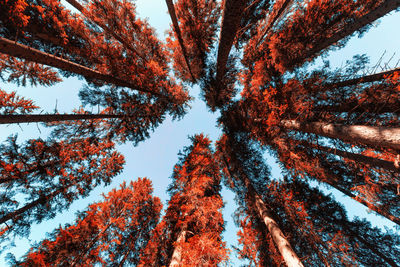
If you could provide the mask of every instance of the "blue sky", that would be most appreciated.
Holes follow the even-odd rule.
[[[221,132],[216,126],[217,114],[210,113],[205,104],[199,97],[199,89],[196,85],[189,91],[192,96],[196,98],[191,104],[192,108],[181,121],[172,121],[168,119],[152,133],[150,138],[135,147],[129,143],[119,146],[118,150],[126,157],[126,164],[123,173],[114,179],[111,185],[94,189],[89,197],[78,201],[65,211],[54,219],[45,222],[40,225],[33,225],[30,240],[17,240],[16,247],[10,251],[18,257],[26,253],[29,248],[29,242],[37,241],[45,238],[45,233],[57,227],[74,221],[76,211],[85,209],[88,204],[101,199],[100,195],[116,187],[124,180],[128,181],[140,177],[149,177],[153,182],[154,194],[162,199],[164,204],[169,197],[165,191],[171,180],[169,178],[178,158],[177,154],[183,147],[190,144],[187,137],[201,132],[207,135],[213,140],[217,140]],[[394,13],[383,18],[378,26],[372,29],[360,39],[352,38],[346,48],[330,53],[329,59],[333,66],[339,66],[356,54],[366,54],[370,56],[372,65],[377,62],[381,55],[386,51],[384,62],[394,54],[393,66],[400,57],[400,39],[397,28],[400,23],[400,13]],[[72,109],[80,107],[78,92],[82,85],[82,81],[75,78],[70,78],[52,87],[18,87],[13,84],[0,83],[0,88],[8,92],[16,91],[21,95],[31,99],[46,112],[52,112],[57,105],[58,112],[70,113]],[[161,0],[137,0],[137,10],[141,18],[147,17],[150,23],[156,30],[160,39],[165,39],[165,31],[169,28],[170,20],[165,2]],[[8,135],[18,133],[20,141],[30,138],[45,137],[48,132],[46,128],[35,124],[29,125],[24,124],[20,127],[15,125],[10,126],[0,125],[0,142],[4,141]],[[227,222],[224,237],[229,245],[236,243],[236,235],[237,229],[233,224],[231,216],[236,206],[235,206],[232,193],[224,189],[222,194],[226,203],[224,211],[224,217]],[[350,216],[366,216],[377,226],[394,226],[386,220],[368,213],[364,207],[354,201],[350,200],[335,192],[335,197],[346,205]],[[266,155],[266,157],[273,168],[273,177],[279,177],[279,172],[273,159]],[[5,266],[5,253],[0,256],[0,266]],[[237,265],[238,261],[232,256],[231,266]]]

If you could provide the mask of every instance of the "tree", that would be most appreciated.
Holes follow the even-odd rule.
[[[380,229],[371,226],[367,221],[358,219],[350,220],[347,216],[343,206],[338,203],[330,196],[326,196],[319,190],[315,188],[311,188],[308,184],[297,179],[292,179],[291,181],[285,180],[271,183],[269,193],[267,197],[271,199],[271,205],[278,211],[284,228],[288,229],[292,243],[300,252],[306,258],[305,262],[309,265],[317,265],[334,266],[358,263],[364,265],[399,266],[397,254],[399,239],[393,232],[387,231],[386,233]],[[311,246],[303,246],[305,241]],[[387,250],[390,246],[393,250]],[[283,225],[290,223],[287,227]],[[292,225],[297,225],[297,227],[292,227]]]
[[[221,12],[218,1],[212,0],[204,0],[200,1],[186,0],[178,0],[174,6],[172,1],[166,1],[173,24],[173,28],[176,35],[175,38],[173,32],[169,32],[169,38],[167,38],[167,45],[173,54],[174,60],[174,68],[177,77],[185,81],[195,82],[203,77],[207,64],[207,56],[213,47],[218,27],[218,20]],[[181,49],[175,49],[178,45]]]
[[[46,64],[61,69],[64,75],[76,74],[81,75],[88,80],[90,87],[85,87],[82,93],[84,103],[96,106],[100,105],[109,110],[113,110],[113,115],[123,115],[124,121],[116,125],[124,125],[125,130],[115,129],[116,132],[135,133],[140,127],[140,137],[132,133],[131,137],[123,136],[119,140],[129,139],[136,142],[162,122],[168,113],[174,118],[181,117],[185,112],[189,98],[186,91],[169,76],[168,60],[163,44],[154,36],[154,31],[146,22],[136,18],[135,7],[127,1],[112,0],[99,2],[93,1],[87,5],[85,15],[101,25],[105,25],[121,38],[116,39],[111,35],[99,31],[96,26],[80,17],[71,15],[58,1],[38,0],[23,4],[23,8],[18,12],[14,12],[16,3],[0,3],[4,9],[9,11],[13,16],[4,16],[0,18],[2,30],[0,42],[1,51],[8,55],[22,58],[37,63]],[[140,55],[132,50],[132,44],[139,51]],[[125,21],[125,23],[116,23],[115,21]],[[25,23],[14,23],[21,20]],[[131,44],[127,48],[123,44]],[[118,42],[122,37],[123,43]],[[146,58],[139,58],[145,54]],[[25,20],[20,19],[24,15]],[[120,20],[123,16],[126,20]]]
[[[149,238],[150,231],[158,222],[162,206],[159,198],[152,196],[152,188],[151,181],[146,178],[139,178],[136,182],[131,181],[129,185],[124,182],[118,190],[114,189],[107,194],[103,196],[103,201],[91,204],[86,211],[80,213],[74,224],[59,228],[49,235],[51,237],[40,242],[25,255],[21,266],[34,266],[54,264],[62,266],[71,265],[91,265],[98,264],[120,266],[127,264],[137,264],[139,259],[139,253],[145,246]]]
[[[192,138],[192,145],[185,148],[181,155],[179,163],[175,166],[172,178],[173,182],[169,189],[171,196],[165,216],[154,232],[152,240],[144,253],[140,266],[164,265],[175,266],[188,265],[192,266],[203,265],[216,265],[226,260],[228,252],[222,239],[221,234],[224,228],[224,223],[221,212],[223,204],[220,194],[220,174],[218,164],[211,149],[209,139],[201,135],[197,135]]]
[[[365,32],[366,28],[373,22],[391,11],[396,9],[400,6],[400,2],[395,0],[370,1],[366,0],[360,0],[356,1],[327,2],[313,1],[309,1],[302,3],[297,3],[302,7],[296,9],[294,13],[286,20],[284,25],[281,29],[267,37],[271,51],[273,63],[281,73],[300,66],[307,61],[311,61],[323,51],[333,45],[339,46],[343,46],[348,36],[351,36],[355,31]],[[317,17],[321,22],[315,23]]]
[[[57,212],[66,209],[75,200],[88,195],[91,190],[97,185],[110,183],[112,178],[120,172],[124,163],[124,157],[114,150],[114,144],[109,141],[86,139],[70,139],[66,141],[34,139],[28,141],[22,145],[17,144],[16,137],[10,137],[5,144],[1,144],[0,167],[1,206],[0,211],[0,224],[8,230],[8,234],[14,236],[28,236],[31,223],[39,223],[44,220],[53,218]],[[2,241],[6,241],[6,235],[2,234]]]
[[[259,150],[254,149],[248,141],[246,141],[247,135],[242,133],[229,131],[228,127],[228,133],[221,138],[218,143],[218,150],[222,161],[224,165],[224,170],[228,178],[228,184],[236,193],[246,214],[257,220],[262,230],[261,235],[268,236],[272,239],[274,244],[280,255],[279,260],[283,260],[287,266],[303,266],[301,261],[283,233],[275,218],[277,216],[269,206],[269,203],[265,203],[255,187],[254,183],[268,183],[270,173],[269,169],[264,163]]]

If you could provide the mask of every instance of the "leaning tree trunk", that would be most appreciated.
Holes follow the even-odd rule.
[[[172,0],[166,0],[166,2],[168,9],[173,25],[174,31],[178,40],[180,47],[182,51],[182,54],[184,58],[190,75],[192,79],[192,82],[195,84],[196,80],[192,72],[190,63],[188,58],[188,54],[185,46],[183,40],[181,32],[175,10],[174,5]]]
[[[261,221],[263,221],[281,255],[285,262],[288,267],[298,267],[303,265],[291,246],[289,242],[284,235],[277,223],[272,217],[271,212],[267,209],[265,204],[259,194],[257,193],[252,184],[245,174],[241,177],[247,189],[247,193],[250,200],[256,209],[256,213],[258,214]]]
[[[75,120],[83,120],[106,119],[120,119],[124,118],[124,115],[102,114],[35,114],[33,115],[0,115],[0,124],[26,123],[41,122],[45,123],[52,122],[68,121]]]
[[[245,0],[225,0],[225,4],[223,12],[221,33],[219,43],[217,61],[217,72],[216,76],[217,82],[222,80],[225,74],[226,66],[230,52],[232,46],[238,29],[240,25],[242,15],[246,5],[247,1]]]
[[[133,47],[130,43],[125,40],[106,25],[94,17],[90,16],[88,16],[88,12],[78,1],[74,0],[65,0],[83,14],[89,19],[91,20],[99,26],[106,32],[111,35],[118,41],[122,44],[127,48],[137,55],[146,62],[147,62],[146,58]]]
[[[398,103],[392,104],[394,103],[358,103],[358,101],[354,101],[337,104],[329,105],[318,105],[313,107],[313,112],[324,112],[347,113],[367,113],[379,115],[387,113],[392,113],[400,116],[400,99]]]
[[[181,266],[182,256],[182,247],[180,244],[184,242],[185,242],[186,236],[186,230],[182,230],[179,234],[177,239],[175,248],[173,252],[169,266],[170,267],[176,267]]]
[[[400,218],[397,217],[381,209],[375,205],[363,199],[357,197],[354,193],[349,190],[342,187],[333,181],[338,181],[336,180],[340,179],[333,174],[330,174],[329,176],[333,179],[328,179],[321,181],[328,184],[342,193],[347,196],[351,198],[370,209],[370,210],[374,211],[378,214],[386,218],[399,225],[400,225]]]
[[[367,156],[360,154],[345,151],[338,149],[310,143],[305,141],[294,140],[295,142],[299,142],[302,146],[305,146],[313,148],[319,151],[323,151],[332,154],[348,159],[352,160],[358,163],[362,163],[373,167],[377,167],[395,172],[400,172],[400,168],[398,164],[394,162],[380,159]]]
[[[314,167],[320,169],[323,173],[321,175],[310,173],[306,170],[301,170],[309,176],[321,182],[328,184],[345,195],[351,198],[370,209],[374,211],[378,214],[386,218],[399,225],[400,225],[400,218],[394,216],[388,212],[381,209],[375,205],[363,199],[359,198],[350,190],[341,186],[338,181],[342,180],[338,176],[328,169],[321,167]],[[276,142],[277,145],[279,143],[284,145],[279,145],[280,149],[278,149],[278,153],[284,152],[286,151],[290,151],[290,148],[286,146],[284,142],[281,141],[284,139],[278,139],[279,142]],[[326,178],[324,179],[320,179],[321,176]],[[295,160],[292,164],[296,164]],[[299,161],[302,158],[298,157]],[[294,158],[292,155],[290,158]]]
[[[281,120],[280,126],[287,129],[294,130],[302,132],[311,133],[331,138],[336,138],[354,144],[359,144],[374,147],[380,147],[392,149],[399,151],[400,149],[400,128],[379,127],[375,126],[351,125],[336,124],[320,122],[299,122],[295,120]]]
[[[81,75],[89,79],[98,80],[111,84],[124,87],[128,87],[135,90],[142,92],[149,93],[156,96],[164,96],[158,92],[154,92],[144,88],[139,88],[135,85],[129,82],[113,76],[108,74],[104,74],[98,71],[91,69],[87,67],[62,58],[53,55],[7,39],[0,36],[0,52],[11,56],[21,58],[30,61],[58,68],[62,70],[70,72]]]
[[[385,0],[382,4],[375,9],[359,18],[353,23],[346,25],[343,29],[332,36],[326,39],[312,49],[303,54],[301,59],[295,60],[300,64],[306,60],[314,57],[320,53],[323,50],[336,43],[346,37],[352,34],[358,30],[380,18],[392,11],[396,9],[400,6],[400,0]]]
[[[12,212],[10,212],[0,218],[0,224],[7,222],[9,220],[18,221],[18,217],[22,216],[25,212],[40,204],[44,205],[47,202],[52,199],[59,194],[63,192],[67,189],[75,185],[77,183],[76,182],[64,187],[60,188],[53,192],[47,195],[39,197],[39,198]]]
[[[341,81],[337,82],[328,83],[324,85],[323,85],[321,89],[325,91],[328,89],[336,88],[355,85],[357,84],[364,83],[380,81],[380,80],[385,79],[385,77],[389,76],[395,73],[400,72],[400,68],[396,68],[391,70],[377,73],[363,76],[351,79]]]

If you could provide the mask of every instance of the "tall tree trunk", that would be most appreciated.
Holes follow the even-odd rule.
[[[122,44],[127,48],[144,60],[147,63],[147,59],[133,47],[130,43],[125,40],[106,25],[94,17],[88,16],[88,12],[87,11],[78,1],[74,0],[65,0],[83,14],[89,19],[91,20],[99,26],[106,32],[111,35],[118,41]]]
[[[304,54],[304,60],[315,57],[319,52],[323,50],[336,43],[347,36],[352,35],[356,31],[369,24],[382,17],[400,6],[400,0],[385,0],[380,6],[361,17],[357,19],[354,23],[347,25],[340,31],[335,34]]]
[[[139,88],[135,85],[129,82],[113,76],[112,75],[104,74],[100,72],[67,60],[41,51],[19,43],[0,37],[0,52],[8,55],[24,59],[30,61],[54,67],[70,72],[81,75],[89,79],[99,80],[107,83],[112,84],[119,86],[126,87],[142,92],[149,93],[155,96],[167,97],[159,93],[148,90],[144,88]]]
[[[247,189],[247,194],[250,200],[255,207],[256,211],[259,216],[261,221],[263,221],[266,227],[271,235],[274,242],[285,262],[288,267],[298,267],[303,265],[286,238],[275,220],[272,217],[271,212],[267,209],[265,204],[259,194],[257,193],[252,184],[244,173],[242,176],[242,181],[244,182]]]
[[[13,219],[13,220],[19,216],[22,216],[23,213],[36,206],[40,204],[45,204],[45,203],[64,191],[65,190],[71,187],[76,184],[76,182],[64,187],[60,188],[53,192],[47,195],[39,197],[38,199],[31,202],[16,210],[12,212],[7,213],[7,214],[0,218],[0,224],[7,222],[9,220]]]
[[[182,256],[182,248],[179,244],[185,242],[186,237],[186,233],[187,231],[183,229],[179,234],[177,239],[175,248],[173,252],[169,266],[170,267],[176,267],[181,266]]]
[[[385,78],[385,76],[389,76],[397,72],[400,72],[400,68],[396,68],[391,70],[377,73],[363,76],[356,78],[341,81],[337,82],[330,83],[323,85],[323,89],[324,91],[328,89],[337,88],[346,86],[350,86],[362,83],[375,82],[381,80]]]
[[[338,149],[310,143],[303,141],[294,140],[295,142],[299,142],[301,145],[311,147],[317,149],[317,150],[326,152],[358,162],[369,165],[370,166],[377,167],[388,170],[396,172],[400,172],[400,167],[396,166],[395,162],[380,159],[367,156],[360,154],[345,151]]]
[[[394,128],[358,125],[347,125],[318,122],[314,122],[302,123],[295,120],[282,120],[280,124],[283,128],[320,135],[327,137],[340,139],[347,142],[375,147],[389,148],[398,151],[400,150],[400,128]]]
[[[330,105],[318,105],[313,107],[313,111],[318,112],[328,112],[351,113],[365,113],[378,114],[376,115],[387,113],[392,113],[400,115],[400,103],[395,104],[383,103],[379,104],[375,103],[359,103],[356,101],[352,101],[345,103]]]
[[[167,5],[168,9],[173,25],[174,31],[178,40],[179,44],[181,48],[182,52],[184,58],[190,75],[192,79],[192,82],[195,84],[196,80],[192,72],[190,63],[188,58],[188,54],[185,46],[183,40],[181,32],[175,10],[174,5],[172,0],[165,0]]]
[[[380,208],[369,202],[365,200],[358,198],[357,197],[354,193],[349,190],[342,187],[335,183],[334,181],[336,181],[339,179],[334,175],[333,174],[329,176],[333,179],[327,179],[326,181],[322,181],[330,185],[334,188],[363,205],[370,209],[374,211],[378,214],[386,218],[399,225],[400,225],[400,218],[396,217],[389,213],[380,209]]]
[[[288,12],[289,8],[291,7],[294,2],[293,0],[285,0],[281,3],[279,8],[275,8],[275,5],[273,11],[269,14],[267,21],[267,23],[261,36],[258,41],[257,40],[256,46],[261,43],[264,38],[274,25],[284,14]],[[276,5],[277,3],[274,4]]]
[[[247,0],[225,0],[225,4],[223,12],[222,22],[222,26],[220,36],[218,51],[217,62],[217,72],[216,76],[217,82],[222,80],[225,74],[226,70],[226,66],[230,52],[232,46],[237,32],[240,25],[242,15],[244,10],[246,6]]]
[[[124,118],[124,115],[102,114],[36,114],[34,115],[0,115],[0,124],[26,123],[39,122],[57,122],[61,121],[82,120],[106,119],[120,119]]]

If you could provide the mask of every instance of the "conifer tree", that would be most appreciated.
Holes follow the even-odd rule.
[[[174,167],[173,182],[169,189],[171,196],[166,213],[161,223],[157,226],[141,260],[140,266],[156,266],[160,265],[179,266],[217,265],[227,259],[227,250],[221,236],[224,226],[221,211],[223,204],[220,194],[220,176],[219,167],[210,146],[210,140],[202,135],[197,135],[192,138],[192,145],[185,148],[180,158],[180,162]]]
[[[213,47],[218,27],[218,20],[221,12],[218,1],[212,0],[204,0],[200,1],[186,0],[179,0],[173,5],[172,1],[167,1],[168,8],[173,22],[174,35],[172,31],[169,32],[169,38],[167,38],[167,45],[173,54],[174,60],[174,69],[177,76],[183,80],[194,82],[202,78],[205,72],[207,55]],[[176,17],[174,20],[174,12]]]
[[[88,195],[91,190],[97,185],[110,183],[112,178],[120,172],[124,163],[124,157],[114,150],[114,145],[111,141],[94,140],[89,138],[85,139],[71,139],[67,141],[34,139],[30,140],[21,145],[17,143],[16,137],[10,137],[0,148],[0,183],[1,193],[0,222],[2,229],[6,229],[1,238],[4,242],[9,236],[12,241],[14,236],[28,236],[31,223],[38,223],[54,217],[58,212],[67,208],[75,200]]]
[[[91,265],[99,264],[113,266],[137,265],[140,251],[144,248],[149,238],[150,232],[158,222],[162,206],[159,198],[152,196],[152,188],[151,181],[146,178],[140,178],[128,185],[124,182],[118,190],[114,189],[107,194],[103,196],[103,201],[91,204],[86,211],[80,213],[74,224],[59,228],[50,234],[50,238],[40,242],[25,255],[21,266],[37,266],[53,264],[60,266]]]

